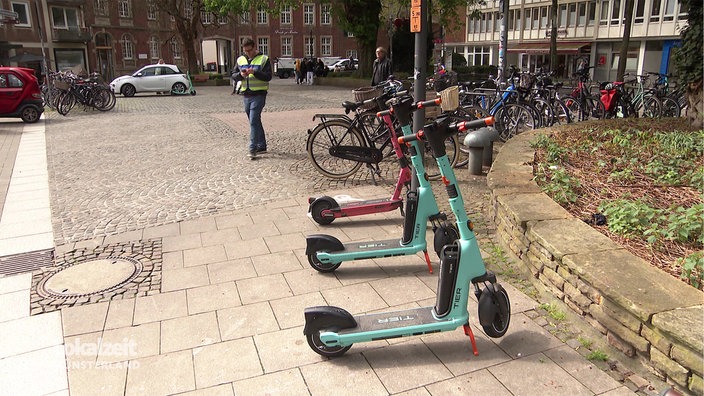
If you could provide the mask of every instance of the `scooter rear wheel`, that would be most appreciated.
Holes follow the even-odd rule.
[[[325,345],[320,339],[319,335],[321,330],[327,330],[325,329],[314,329],[311,333],[306,336],[308,344],[312,350],[322,356],[327,357],[337,357],[341,356],[350,349],[352,345],[344,346],[333,346],[333,347]]]
[[[335,219],[335,217],[326,217],[322,216],[322,211],[328,210],[332,208],[332,203],[326,200],[319,200],[313,204],[310,211],[312,217],[315,222],[321,225],[327,225],[332,223]]]
[[[332,264],[326,264],[319,261],[317,257],[316,253],[308,254],[308,260],[310,265],[316,270],[323,273],[327,273],[335,271],[341,264],[341,262]]]
[[[497,305],[497,310],[491,324],[486,326],[482,326],[484,331],[489,337],[498,338],[502,337],[507,331],[509,326],[511,313],[510,310],[510,301],[507,292],[502,287],[498,286],[499,290],[495,291],[492,295],[493,303]]]

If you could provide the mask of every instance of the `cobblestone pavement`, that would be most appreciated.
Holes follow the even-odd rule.
[[[115,110],[103,113],[75,108],[65,117],[51,111],[47,113],[46,127],[55,240],[58,245],[159,225],[307,194],[371,184],[369,173],[363,168],[349,179],[338,181],[324,178],[310,166],[305,149],[306,131],[317,124],[311,119],[314,113],[342,113],[340,102],[353,99],[350,89],[324,86],[296,86],[292,80],[274,79],[263,117],[270,152],[253,162],[246,157],[249,130],[240,97],[230,95],[231,87],[199,87],[197,96],[162,96],[143,94],[130,98],[118,97]],[[398,171],[394,161],[389,161],[383,168],[381,185],[393,186]]]

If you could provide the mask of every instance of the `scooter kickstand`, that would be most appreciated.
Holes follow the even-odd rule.
[[[472,331],[471,326],[467,323],[463,325],[463,327],[465,334],[466,335],[470,337],[471,345],[472,345],[473,353],[477,357],[479,353],[477,349],[475,338]]]
[[[433,274],[433,268],[426,248],[423,252],[424,252],[425,257],[426,261],[429,271],[429,273]]]

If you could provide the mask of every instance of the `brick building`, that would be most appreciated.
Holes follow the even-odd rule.
[[[175,23],[169,15],[150,5],[149,1],[127,0],[0,0],[0,9],[17,12],[17,23],[3,23],[0,27],[0,64],[26,66],[41,70],[41,60],[45,59],[50,70],[80,67],[89,72],[98,71],[106,80],[132,72],[144,65],[155,62],[159,59],[185,67],[186,59],[181,38],[176,34]],[[269,12],[256,10],[236,17],[219,17],[211,13],[201,12],[200,17],[203,23],[198,29],[196,50],[199,66],[204,68],[203,43],[215,48],[215,65],[217,71],[228,72],[239,54],[241,40],[247,37],[254,39],[261,51],[271,57],[338,56],[356,56],[356,40],[335,25],[329,3],[302,3],[296,9],[288,8],[275,18]]]

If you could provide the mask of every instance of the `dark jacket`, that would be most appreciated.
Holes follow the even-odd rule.
[[[381,82],[386,80],[392,73],[392,65],[391,61],[388,57],[384,57],[381,61],[379,59],[375,59],[373,65],[373,70],[371,84],[372,86],[376,86]]]

